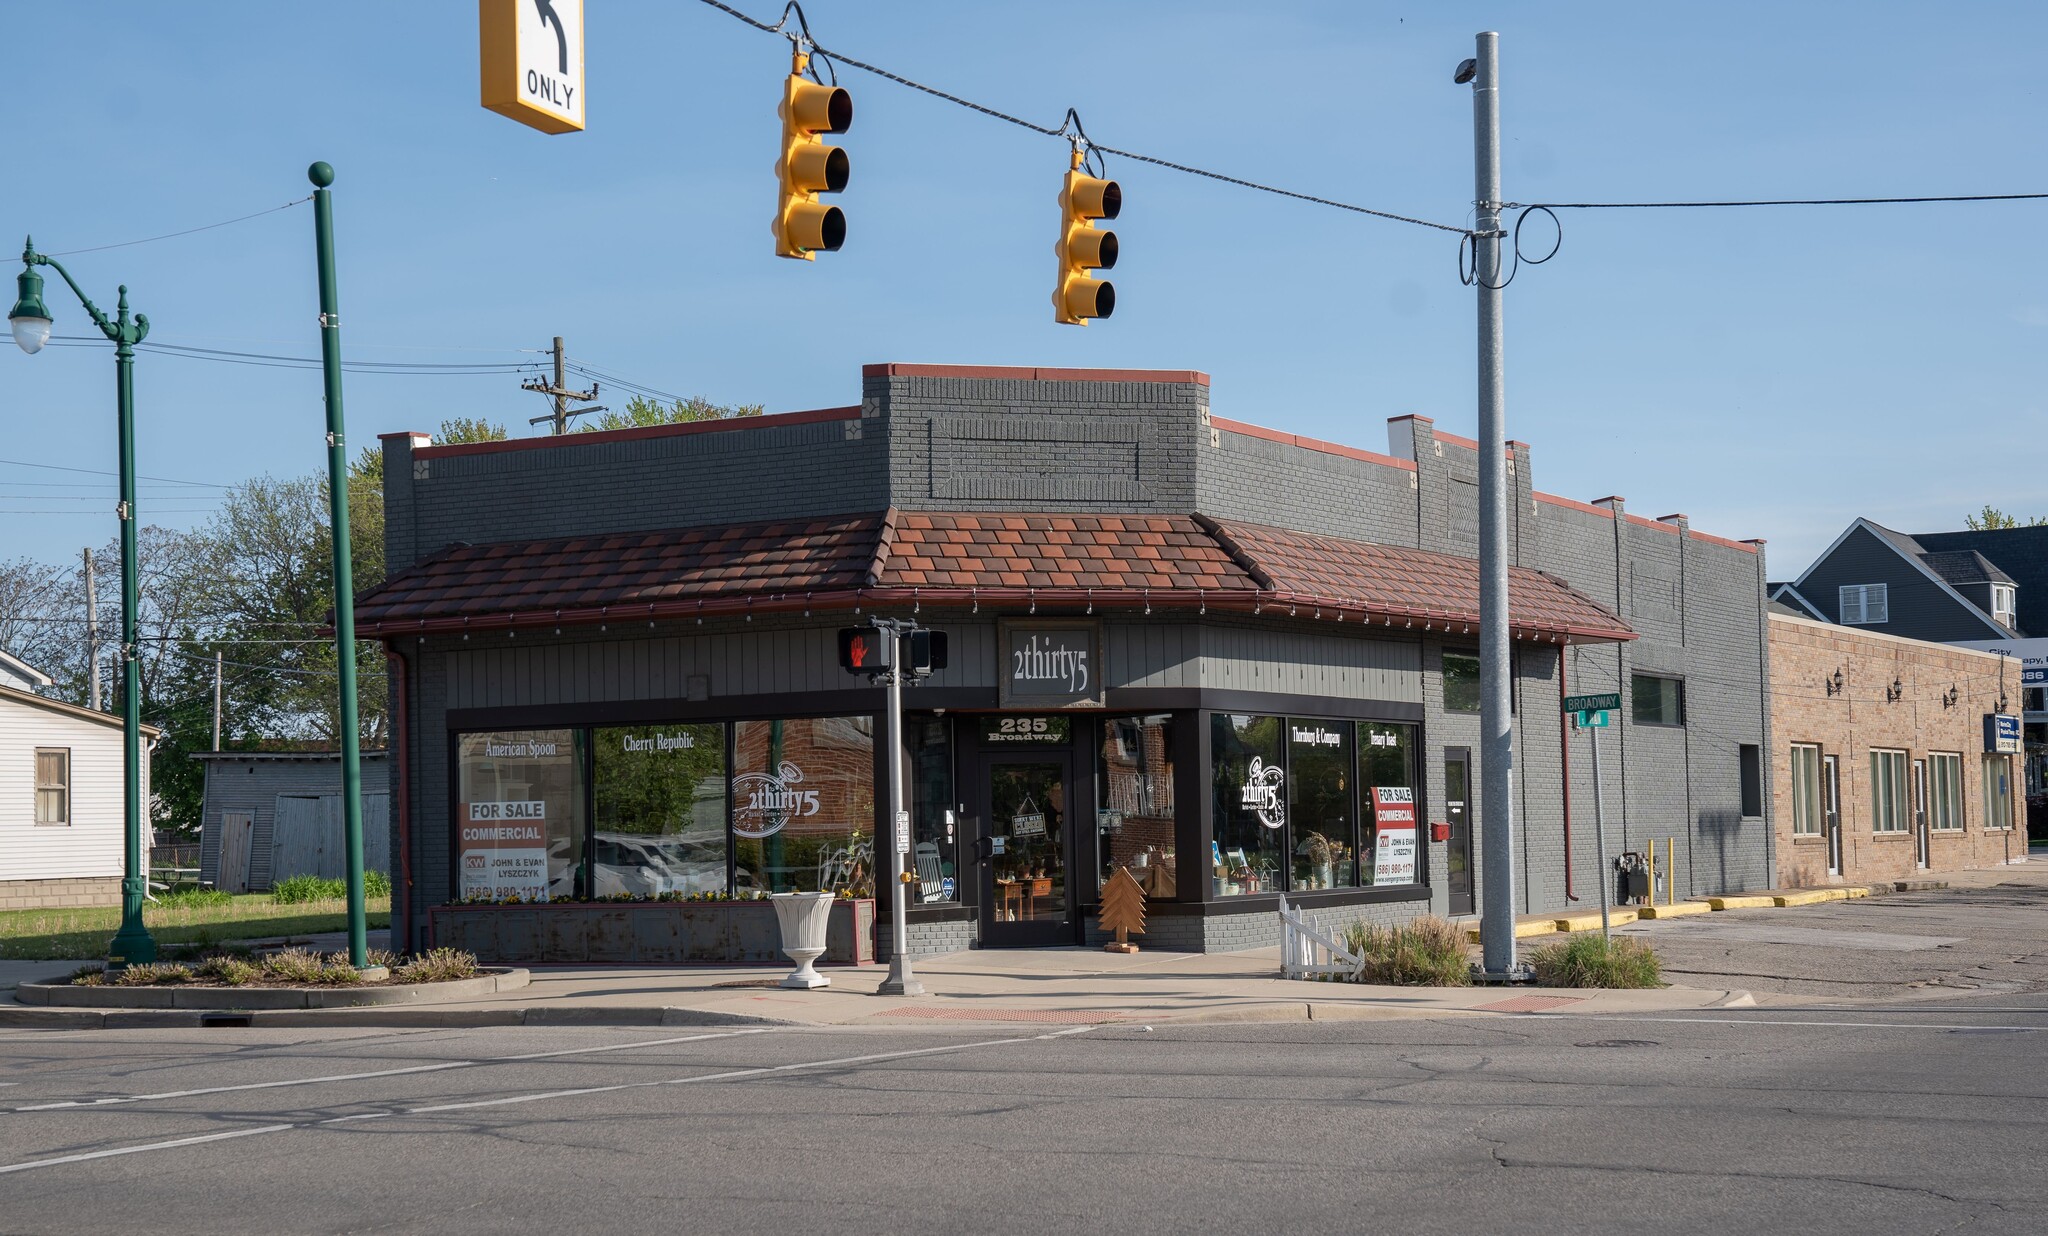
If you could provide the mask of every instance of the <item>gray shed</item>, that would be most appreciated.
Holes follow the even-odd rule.
[[[206,768],[200,859],[201,883],[235,892],[268,890],[276,881],[300,873],[339,878],[345,870],[342,835],[340,754],[332,751],[300,752],[209,752],[194,755]],[[362,803],[365,869],[389,872],[389,761],[385,750],[361,753]]]

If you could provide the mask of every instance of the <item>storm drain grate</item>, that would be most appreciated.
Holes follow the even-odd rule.
[[[879,1016],[946,1020],[1081,1024],[1089,1024],[1119,1020],[1135,1016],[1128,1010],[1049,1010],[961,1009],[925,1006],[902,1006],[883,1012]]]
[[[1584,1001],[1582,997],[1523,995],[1476,1007],[1485,1011],[1530,1013],[1547,1011],[1572,1005]]]

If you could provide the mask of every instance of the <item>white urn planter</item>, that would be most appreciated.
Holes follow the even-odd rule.
[[[770,900],[774,903],[780,926],[783,951],[797,964],[797,968],[780,983],[783,988],[812,989],[828,986],[830,980],[815,971],[814,962],[825,952],[827,929],[835,894],[826,892],[772,894]]]

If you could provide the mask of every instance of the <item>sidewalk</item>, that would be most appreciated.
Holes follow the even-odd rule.
[[[1587,991],[1535,988],[1422,988],[1294,981],[1278,978],[1278,948],[1223,954],[1148,952],[1126,955],[1073,948],[959,953],[913,961],[927,995],[909,998],[878,995],[887,966],[823,967],[832,986],[814,991],[784,990],[777,985],[790,968],[538,967],[527,987],[467,1001],[370,1009],[286,1011],[253,1014],[257,1024],[390,1026],[554,1024],[671,1025],[743,1023],[851,1026],[962,1023],[1057,1024],[1292,1021],[1543,1012],[1633,1012],[1724,1007],[1754,1003],[1746,991],[1681,987],[1639,991]],[[198,1025],[198,1013],[31,1009],[0,998],[0,1025]],[[60,964],[4,977],[17,981],[69,968]]]

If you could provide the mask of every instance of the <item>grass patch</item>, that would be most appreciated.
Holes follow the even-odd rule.
[[[392,981],[399,983],[420,983],[450,981],[475,977],[479,972],[478,960],[473,953],[444,947],[430,950],[398,966],[392,973]]]
[[[1470,963],[1460,929],[1444,919],[1425,915],[1402,925],[1386,926],[1356,921],[1348,926],[1345,937],[1347,948],[1365,959],[1359,982],[1374,984],[1438,986],[1464,986],[1470,984]]]
[[[346,898],[346,886],[344,880],[324,878],[310,875],[296,875],[274,883],[272,890],[273,900],[280,905],[295,905],[321,901],[338,901]]]
[[[1595,933],[1584,933],[1566,941],[1534,948],[1529,957],[1541,985],[1561,987],[1630,989],[1663,987],[1660,964],[1653,950],[1637,940],[1619,935],[1610,941]]]
[[[157,899],[157,904],[164,907],[185,908],[225,907],[233,904],[234,898],[232,894],[224,890],[191,887],[167,893]]]
[[[228,904],[144,904],[144,922],[166,953],[174,946],[211,947],[225,940],[305,935],[347,929],[346,902],[335,900],[281,906],[268,894],[232,895]],[[120,920],[119,906],[0,912],[0,960],[87,960],[104,958]],[[389,926],[389,899],[367,901],[367,923],[371,929]]]

